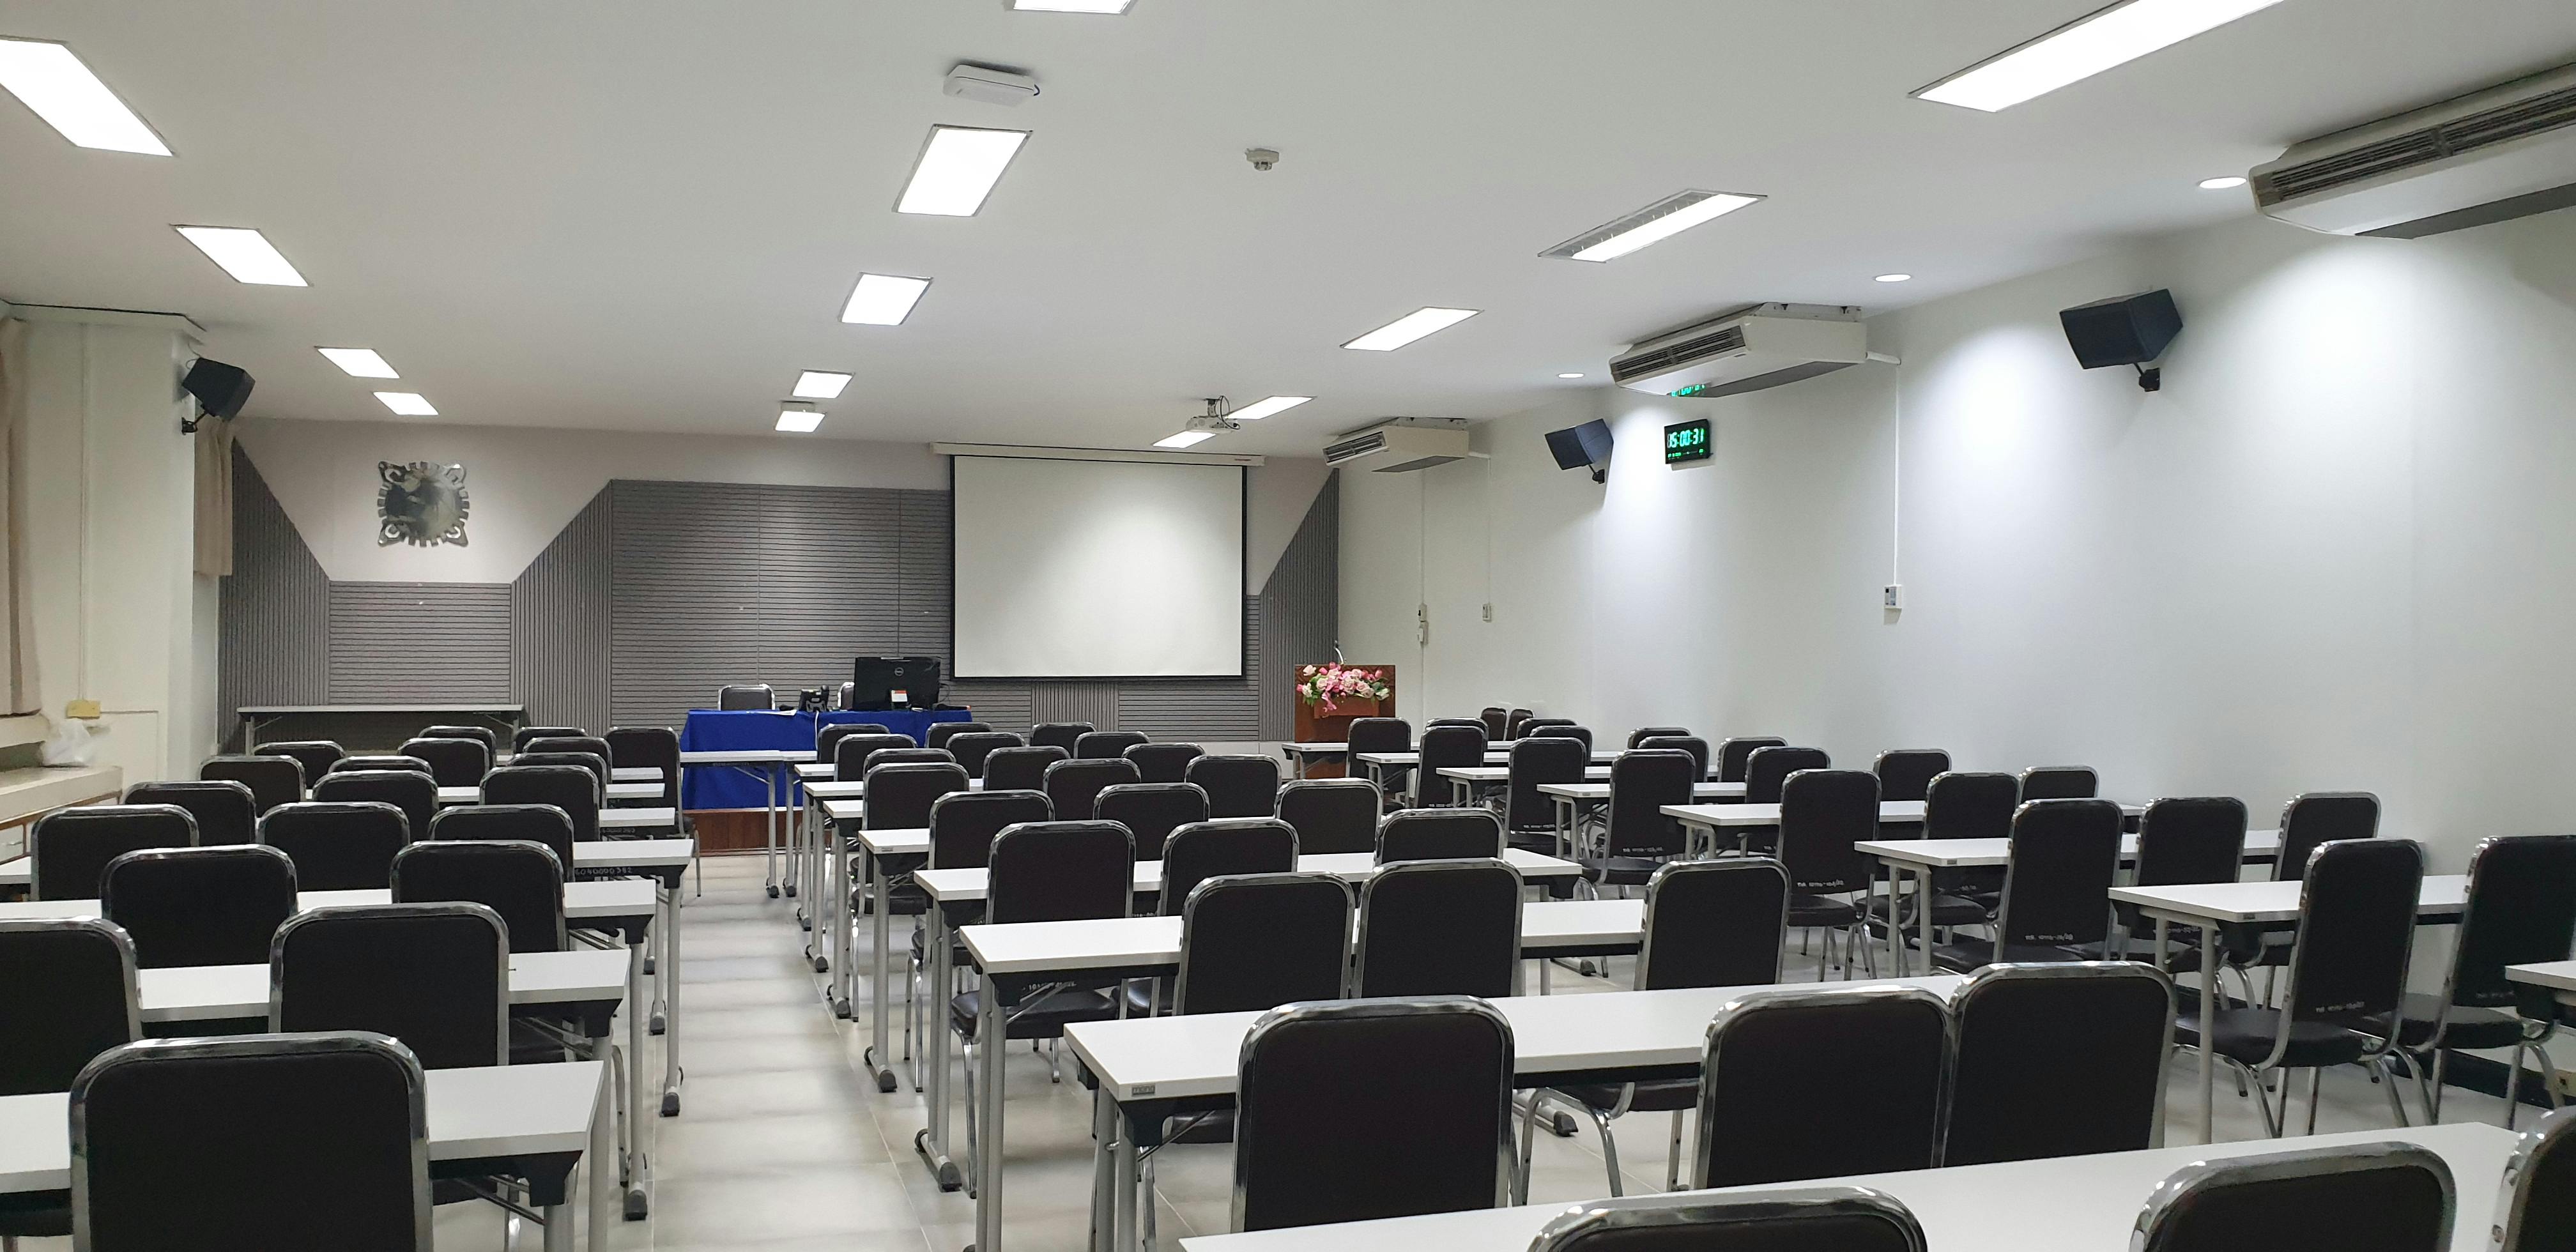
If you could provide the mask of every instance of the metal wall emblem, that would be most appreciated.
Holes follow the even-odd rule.
[[[466,469],[460,464],[440,465],[428,462],[378,463],[382,485],[378,499],[380,523],[378,538],[379,547],[402,543],[425,547],[443,544],[467,546],[465,526],[471,507],[465,485]]]

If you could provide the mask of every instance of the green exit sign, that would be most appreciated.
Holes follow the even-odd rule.
[[[1680,424],[1668,425],[1665,429],[1665,459],[1669,465],[1707,459],[1712,455],[1710,421],[1702,419]]]

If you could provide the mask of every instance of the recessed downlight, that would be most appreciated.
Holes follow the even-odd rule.
[[[897,207],[897,212],[922,215],[971,216],[977,212],[1028,136],[1027,131],[948,126],[934,126]]]
[[[801,373],[792,390],[792,395],[800,399],[837,399],[852,380],[852,374],[809,370]]]
[[[1874,281],[1885,284],[1901,283],[1911,281],[1914,276],[1909,273],[1898,272],[1876,275]]]
[[[1022,11],[1106,14],[1123,14],[1132,6],[1133,0],[1011,0],[1011,9]]]
[[[258,230],[247,228],[196,226],[175,226],[178,232],[237,281],[249,284],[303,287],[308,285],[305,279]]]
[[[1763,196],[1692,190],[1681,192],[1540,253],[1542,257],[1597,262],[1608,262],[1760,201]]]
[[[1157,441],[1154,446],[1161,448],[1174,449],[1188,448],[1213,437],[1215,432],[1203,430],[1186,430]]]
[[[437,416],[437,411],[420,393],[380,391],[373,395],[397,416]]]
[[[374,349],[356,348],[318,347],[317,351],[350,377],[378,379],[396,379],[401,376]]]
[[[47,41],[0,39],[0,84],[77,147],[160,156],[171,156],[170,148],[66,45]]]
[[[863,273],[845,306],[841,319],[844,323],[891,326],[903,323],[931,283],[930,279]]]
[[[1480,310],[1437,307],[1422,308],[1380,328],[1341,345],[1348,349],[1368,351],[1393,351],[1477,315]]]
[[[775,430],[787,433],[812,433],[818,429],[823,416],[814,405],[790,402],[782,405],[775,424]]]
[[[2282,0],[2122,0],[1911,94],[1919,98],[1988,112],[1999,111],[2080,81],[2272,6]]]
[[[2228,190],[2246,186],[2249,180],[2242,176],[2222,176],[2202,180],[2196,185],[2203,190]]]
[[[1225,415],[1228,419],[1249,421],[1262,419],[1309,402],[1313,397],[1299,396],[1272,396],[1258,402],[1230,412]]]
[[[1561,372],[1556,377],[1561,380],[1577,380],[1585,378],[1585,374],[1578,372]]]

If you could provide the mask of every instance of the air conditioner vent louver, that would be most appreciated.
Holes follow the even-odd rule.
[[[1742,350],[1745,345],[1743,328],[1739,325],[1728,325],[1714,332],[1663,348],[1622,358],[1613,364],[1613,380],[1624,385],[1632,378],[1659,375],[1709,356]]]
[[[1609,370],[1615,383],[1631,389],[1678,396],[1721,396],[1766,389],[1851,365],[1867,359],[1867,332],[1856,307],[1771,304],[1750,306],[1655,337],[1612,359]]]
[[[2312,229],[2334,233],[2418,237],[2547,211],[2576,201],[2576,66],[2569,66],[2299,144],[2251,174],[2256,202],[2267,215]]]
[[[2266,204],[2303,196],[2412,166],[2458,155],[2576,123],[2576,86],[2540,96],[2514,106],[2474,115],[2453,123],[2432,127],[2309,162],[2273,170],[2259,181],[2258,192]]]
[[[1471,436],[1464,427],[1453,425],[1411,425],[1391,423],[1354,434],[1327,445],[1323,455],[1329,466],[1353,465],[1380,473],[1397,473],[1421,470],[1465,458],[1470,454]]]
[[[1371,431],[1327,445],[1323,454],[1328,464],[1336,464],[1365,457],[1384,450],[1386,443],[1385,435],[1380,431]]]

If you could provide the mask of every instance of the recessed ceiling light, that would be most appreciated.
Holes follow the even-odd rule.
[[[949,126],[934,126],[897,208],[907,214],[970,216],[977,212],[1030,132],[1023,131]]]
[[[172,155],[163,141],[68,48],[60,43],[0,38],[0,84],[73,144],[86,148],[163,156]]]
[[[1991,112],[2007,108],[2116,67],[2281,2],[2277,0],[2124,0],[1912,93],[1919,98]]]
[[[818,429],[823,415],[811,404],[788,403],[783,406],[777,417],[775,428],[778,432],[797,433],[812,433]]]
[[[1313,397],[1299,396],[1273,396],[1224,415],[1233,420],[1259,420],[1309,402]]]
[[[1890,284],[1911,281],[1913,276],[1907,273],[1890,273],[1875,276],[1875,282]]]
[[[1155,442],[1154,446],[1162,448],[1187,448],[1213,437],[1215,432],[1202,430],[1186,430]]]
[[[893,326],[903,323],[930,283],[929,279],[863,273],[846,305],[841,319],[844,323]]]
[[[401,377],[375,350],[366,348],[347,348],[321,347],[316,350],[349,376],[361,378],[395,379]]]
[[[1584,373],[1574,372],[1561,372],[1556,376],[1561,380],[1572,380],[1581,379],[1585,377]]]
[[[1371,351],[1393,351],[1478,314],[1479,310],[1436,307],[1425,307],[1342,345],[1349,349]]]
[[[405,416],[437,416],[437,410],[419,393],[383,391],[373,394],[395,414]]]
[[[852,379],[852,374],[809,370],[801,373],[791,393],[796,397],[810,399],[837,399]]]
[[[1133,0],[1011,0],[1011,8],[1022,11],[1122,14],[1132,5]]]
[[[246,284],[276,285],[300,287],[307,286],[306,280],[257,229],[196,226],[178,226],[174,228],[235,279]]]
[[[2197,185],[2202,190],[2226,190],[2247,186],[2248,178],[2240,176],[2223,176],[2201,180]]]
[[[1693,190],[1682,192],[1542,252],[1541,257],[1603,262],[1623,256],[1761,200],[1763,196]]]

